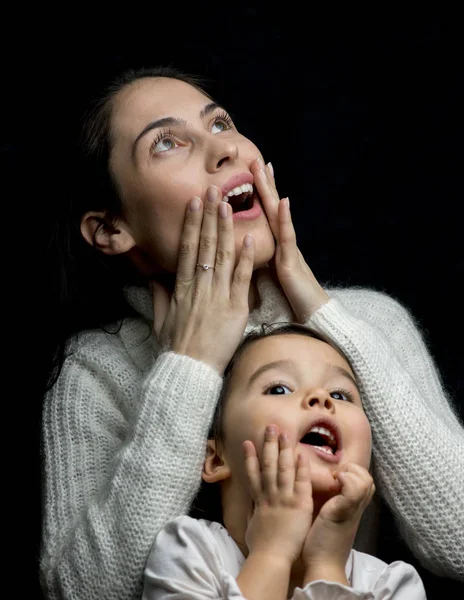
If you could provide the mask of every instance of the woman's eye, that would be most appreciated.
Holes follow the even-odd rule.
[[[153,150],[155,152],[164,152],[172,149],[176,147],[177,145],[175,141],[172,138],[166,137],[154,143]]]
[[[292,392],[286,385],[280,384],[275,384],[277,385],[273,385],[266,390],[266,394],[271,395],[284,395],[291,394]]]
[[[219,133],[228,129],[229,129],[229,127],[227,123],[223,120],[219,119],[214,122],[212,129],[212,133],[215,134]]]

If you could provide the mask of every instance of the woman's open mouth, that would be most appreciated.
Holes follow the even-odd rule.
[[[241,192],[229,195],[222,201],[227,201],[231,206],[233,214],[233,222],[241,220],[252,220],[257,218],[262,214],[262,210],[258,194],[255,188],[252,184],[244,184],[241,188]],[[233,192],[239,192],[239,188],[235,188]]]

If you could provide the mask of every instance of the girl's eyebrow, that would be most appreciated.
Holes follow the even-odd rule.
[[[154,129],[162,127],[173,126],[186,126],[187,122],[182,117],[164,117],[148,124],[139,134],[135,140],[132,147],[132,158],[135,156],[136,148],[139,141],[145,134]],[[200,112],[200,118],[202,119],[206,116],[221,106],[212,101],[204,107]]]
[[[358,385],[356,381],[351,374],[347,370],[340,366],[336,365],[331,365],[330,364],[329,369],[334,371],[340,375],[348,379],[353,383],[356,388],[357,389],[358,389]]]
[[[263,365],[256,370],[251,376],[247,384],[247,388],[251,387],[252,383],[264,372],[272,369],[278,367],[285,367],[290,368],[295,366],[292,360],[286,359],[280,359],[282,360],[277,360]]]
[[[252,383],[264,372],[271,369],[280,367],[284,367],[294,369],[294,364],[292,360],[286,359],[281,359],[263,365],[256,370],[251,376],[247,384],[247,388],[251,387]],[[349,371],[342,367],[337,365],[329,364],[331,365],[327,365],[327,371],[331,371],[336,373],[346,378],[351,381],[359,392],[358,384]]]

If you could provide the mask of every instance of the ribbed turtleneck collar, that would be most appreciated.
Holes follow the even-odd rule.
[[[274,281],[270,273],[269,268],[262,268],[257,271],[257,294],[258,292],[257,304],[254,310],[250,313],[248,323],[245,331],[246,333],[262,323],[273,323],[283,321],[290,321],[294,319],[290,306],[285,297]],[[125,295],[129,305],[148,321],[153,321],[153,303],[152,296],[148,288],[137,286],[129,286],[125,288]]]

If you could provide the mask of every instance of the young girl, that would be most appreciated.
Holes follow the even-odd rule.
[[[61,284],[58,329],[63,338],[57,349],[57,367],[43,405],[43,445],[44,475],[41,577],[48,598],[125,599],[140,597],[144,565],[155,536],[168,520],[187,513],[200,484],[204,445],[222,384],[222,375],[244,333],[263,322],[294,321],[312,326],[340,347],[351,363],[363,394],[365,411],[371,422],[378,491],[388,504],[409,547],[426,567],[442,576],[464,578],[464,538],[457,533],[464,507],[464,433],[420,332],[407,309],[384,293],[369,289],[323,288],[297,247],[288,200],[279,198],[272,169],[255,145],[237,130],[227,111],[202,90],[194,78],[163,68],[129,71],[116,80],[85,117],[79,159],[68,158],[75,169],[69,183],[70,202],[57,229],[57,279]],[[331,223],[327,225],[327,243],[337,243]]]
[[[375,491],[375,486],[369,471],[371,455],[371,430],[362,406],[361,395],[352,370],[343,355],[322,339],[301,326],[286,325],[250,335],[241,344],[226,376],[225,387],[213,427],[216,436],[209,440],[202,479],[209,484],[220,482],[223,525],[214,521],[181,516],[166,524],[156,538],[146,565],[143,600],[158,600],[181,597],[196,600],[211,598],[261,600],[294,599],[392,599],[417,600],[426,598],[422,581],[413,566],[400,561],[388,565],[377,558],[352,549],[359,522]]]

